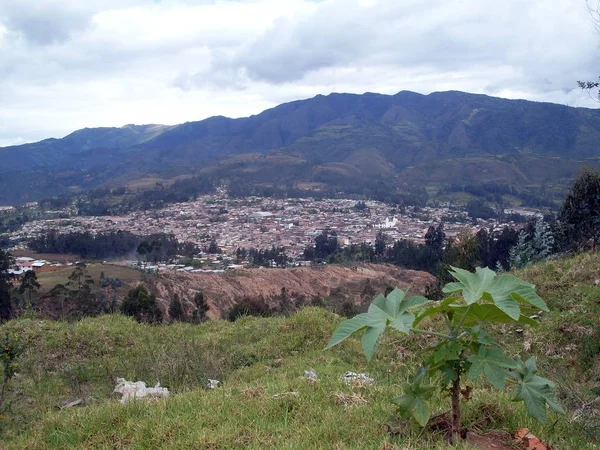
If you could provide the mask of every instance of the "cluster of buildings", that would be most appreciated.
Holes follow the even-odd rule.
[[[178,240],[192,242],[203,248],[215,240],[226,258],[234,257],[238,248],[266,249],[274,246],[285,247],[288,256],[299,261],[306,246],[313,244],[316,236],[326,229],[336,232],[340,245],[359,244],[363,242],[373,243],[378,232],[382,231],[392,240],[405,239],[421,242],[430,225],[444,221],[446,234],[451,236],[466,228],[475,232],[484,227],[498,227],[504,225],[492,220],[473,223],[463,211],[447,204],[436,207],[408,208],[401,209],[380,202],[367,201],[359,209],[355,200],[343,199],[330,199],[316,200],[309,198],[279,199],[255,197],[232,199],[221,193],[199,197],[196,201],[169,205],[160,210],[136,211],[122,217],[85,217],[73,216],[66,219],[37,220],[27,223],[18,231],[11,234],[10,238],[15,240],[28,239],[52,230],[62,233],[89,231],[93,233],[121,230],[142,236],[158,233],[173,234]]]
[[[15,257],[13,266],[8,270],[8,274],[15,276],[20,276],[29,271],[34,271],[38,273],[50,271],[54,270],[58,267],[64,266],[63,264],[54,262],[50,262],[46,260],[40,260],[29,257]]]

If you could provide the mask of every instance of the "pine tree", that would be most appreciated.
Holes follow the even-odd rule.
[[[554,244],[554,237],[549,225],[541,219],[536,222],[532,243],[533,251],[533,260],[536,262],[546,259],[553,254]]]
[[[549,225],[539,218],[535,223],[532,235],[530,235],[523,229],[519,234],[517,244],[510,249],[509,255],[509,263],[511,268],[522,268],[534,263],[542,261],[551,256],[554,252],[554,246],[555,242],[553,233]]]
[[[510,268],[522,268],[530,264],[532,259],[532,249],[530,244],[527,240],[527,234],[523,229],[519,234],[517,244],[510,249],[509,254],[509,260]]]

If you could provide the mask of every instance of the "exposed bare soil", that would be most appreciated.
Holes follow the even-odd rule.
[[[269,302],[281,294],[282,287],[293,301],[308,303],[317,298],[334,297],[339,301],[351,301],[358,305],[366,300],[371,301],[376,294],[384,292],[388,287],[399,287],[414,295],[423,293],[427,285],[435,280],[431,274],[419,271],[405,270],[392,265],[382,264],[366,264],[353,267],[334,266],[279,269],[243,269],[220,274],[210,274],[166,273],[152,281],[150,286],[165,307],[176,292],[179,296],[187,312],[193,310],[192,300],[196,292],[202,292],[210,307],[209,318],[220,318],[243,297],[262,299]]]

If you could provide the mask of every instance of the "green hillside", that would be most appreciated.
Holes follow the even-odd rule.
[[[349,448],[423,449],[448,448],[440,429],[421,431],[400,420],[390,399],[400,393],[400,386],[420,363],[419,351],[432,343],[430,336],[409,337],[388,333],[370,364],[365,361],[359,341],[354,339],[329,351],[322,350],[341,318],[318,308],[306,308],[288,318],[244,318],[234,323],[219,321],[198,325],[182,324],[163,326],[142,325],[117,314],[71,323],[19,318],[2,326],[0,331],[21,334],[25,348],[7,392],[7,411],[0,419],[0,447],[15,448]],[[600,255],[583,254],[576,257],[533,266],[517,275],[535,284],[552,311],[540,317],[540,326],[534,329],[503,326],[490,330],[497,340],[508,344],[508,356],[536,355],[541,375],[556,381],[558,398],[567,411],[566,417],[551,414],[545,428],[528,417],[521,403],[512,403],[510,392],[499,394],[483,381],[475,384],[471,400],[465,404],[464,425],[480,433],[501,429],[511,433],[526,425],[542,440],[557,449],[597,448],[600,437],[600,405],[589,407],[579,420],[573,420],[573,412],[596,397],[600,379]],[[124,406],[111,394],[116,376],[169,387],[174,394],[170,399],[153,402],[138,401]],[[376,380],[372,386],[347,386],[338,379],[348,370],[367,373]],[[223,387],[210,391],[202,389],[208,378],[219,379]],[[59,410],[60,405],[81,398],[85,405]],[[438,399],[436,414],[448,411],[448,399]],[[303,376],[308,369],[314,369],[320,378],[314,383]]]

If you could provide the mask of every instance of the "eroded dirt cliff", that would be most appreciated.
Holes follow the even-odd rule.
[[[284,269],[244,269],[218,274],[194,273],[165,273],[151,282],[150,288],[154,291],[165,310],[171,298],[177,293],[188,314],[195,308],[192,300],[197,292],[202,292],[210,308],[208,316],[214,319],[223,317],[234,305],[244,298],[261,300],[277,307],[276,303],[282,296],[282,287],[295,306],[323,302],[351,302],[355,305],[362,305],[371,301],[376,294],[384,292],[388,287],[399,287],[412,294],[422,294],[428,284],[433,283],[435,279],[430,273],[402,269],[392,265],[382,264],[366,264],[353,267],[334,266],[292,268]]]

